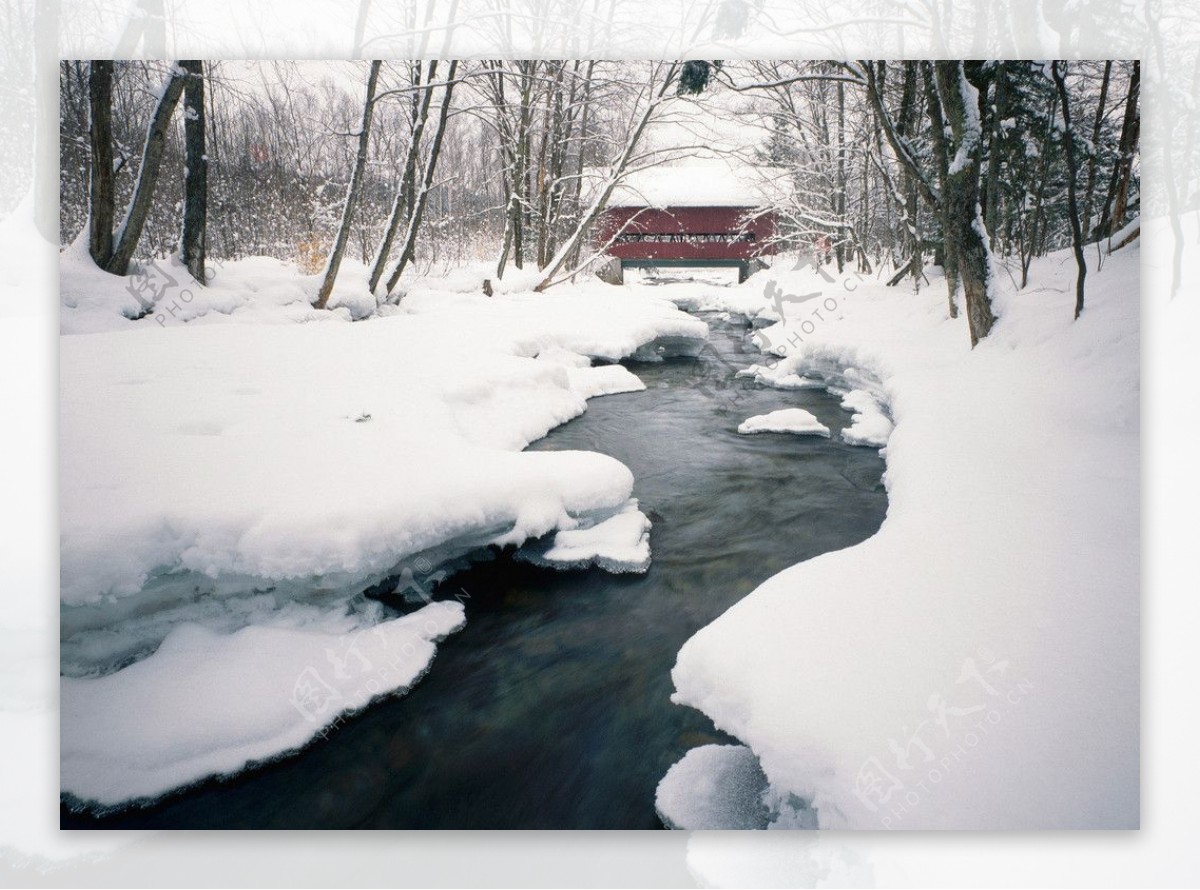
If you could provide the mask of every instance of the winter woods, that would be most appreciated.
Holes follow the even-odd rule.
[[[794,187],[777,209],[784,225],[779,237],[793,243],[808,241],[832,255],[840,267],[850,257],[863,273],[882,268],[893,270],[892,285],[909,277],[919,287],[926,262],[945,267],[949,315],[965,309],[973,343],[986,336],[994,319],[990,303],[989,276],[1007,271],[1026,287],[1032,259],[1055,249],[1104,242],[1137,215],[1138,200],[1123,197],[1137,192],[1138,62],[891,62],[863,60],[844,65],[815,62],[751,63],[749,70],[727,70],[722,76],[731,90],[762,97],[766,107],[764,147],[756,152],[762,164],[786,173]],[[1084,306],[1082,263],[1077,308]]]
[[[1057,248],[1104,245],[1138,213],[1139,66],[1122,61],[1028,62],[609,62],[589,60],[433,60],[329,63],[61,62],[61,238],[68,243],[83,233],[96,264],[123,275],[138,258],[176,254],[201,284],[206,263],[260,254],[294,262],[315,280],[312,302],[325,306],[347,257],[366,266],[369,287],[380,304],[400,298],[402,276],[486,260],[499,280],[512,271],[534,272],[540,290],[576,273],[593,258],[594,222],[617,185],[632,172],[692,154],[729,155],[776,184],[779,247],[908,287],[923,287],[929,263],[946,269],[948,315],[966,314],[973,343],[986,336],[994,319],[990,301],[991,275],[1008,275],[1027,287],[1031,260]],[[719,137],[699,135],[687,122],[706,115],[734,125]],[[1087,305],[1081,263],[1077,310]]]

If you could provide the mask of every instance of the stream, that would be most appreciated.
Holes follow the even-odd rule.
[[[467,627],[442,643],[428,675],[406,696],[377,703],[298,754],[228,780],[210,781],[148,807],[101,817],[62,810],[63,828],[479,828],[662,828],[654,810],[655,788],[667,769],[695,745],[736,742],[716,730],[703,714],[671,703],[671,669],[684,642],[774,573],[819,554],[853,545],[876,532],[884,517],[883,462],[875,449],[846,446],[838,436],[851,417],[823,390],[779,391],[731,374],[761,358],[742,325],[712,317],[712,344],[698,358],[631,364],[647,391],[592,399],[586,412],[530,446],[534,450],[593,450],[624,461],[636,478],[634,494],[651,520],[652,565],[644,576],[544,569],[503,556],[460,573],[446,582],[447,593],[466,591]],[[752,415],[786,407],[804,407],[832,430],[832,438],[770,434],[740,436],[736,424]]]

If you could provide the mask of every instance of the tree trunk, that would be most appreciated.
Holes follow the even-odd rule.
[[[1008,111],[1008,63],[1000,60],[997,64],[995,76],[991,143],[989,147],[987,176],[985,194],[985,223],[993,239],[993,243],[999,229],[998,224],[1001,160],[1002,155],[1001,146],[1004,132],[1003,123]]]
[[[588,208],[581,216],[574,229],[547,265],[535,290],[540,293],[556,283],[554,277],[566,264],[568,258],[578,252],[593,223],[599,216],[616,186],[626,174],[633,155],[647,127],[660,107],[671,99],[669,92],[676,79],[679,63],[670,63],[661,84],[655,92],[648,96],[647,105],[631,128],[621,152],[611,165],[611,174]]]
[[[98,267],[106,268],[111,259],[113,248],[113,227],[115,211],[114,164],[112,140],[112,95],[113,61],[95,60],[89,64],[90,150],[89,245],[89,253]]]
[[[595,60],[588,60],[582,88],[582,109],[580,113],[580,123],[578,140],[579,144],[574,172],[569,191],[572,215],[578,217],[583,210],[581,201],[583,172],[585,167],[585,153],[590,125],[592,82]],[[573,268],[578,267],[579,255],[582,245],[581,241],[577,243],[566,259],[566,264]]]
[[[1123,225],[1127,209],[1128,196],[1134,156],[1137,150],[1140,132],[1140,116],[1138,108],[1140,81],[1140,62],[1135,60],[1128,93],[1120,143],[1120,154],[1116,167],[1116,184],[1111,221],[1108,231],[1108,235],[1117,230]]]
[[[419,159],[424,129],[427,121],[433,90],[432,80],[436,75],[437,59],[429,62],[428,75],[423,78],[426,88],[425,92],[413,109],[412,129],[401,179],[385,231],[375,255],[369,277],[369,290],[374,293],[382,279],[401,220],[407,216],[411,217],[416,177],[416,169]],[[416,79],[421,80],[419,72]]]
[[[1085,281],[1087,270],[1083,249],[1083,239],[1077,204],[1076,185],[1077,169],[1071,115],[1065,81],[1065,62],[1052,61],[1052,75],[1058,92],[1064,125],[1062,137],[1067,170],[1068,213],[1072,236],[1073,249],[1077,266],[1076,299],[1074,317],[1078,318],[1083,310]]]
[[[838,137],[836,202],[835,211],[842,227],[837,233],[836,252],[836,261],[839,274],[843,273],[845,253],[845,238],[846,192],[847,188],[845,154],[845,100],[844,85],[840,80],[836,86],[838,117],[837,131]]]
[[[180,61],[180,66],[187,72],[184,88],[184,119],[186,164],[184,209],[180,249],[181,259],[193,278],[201,285],[206,283],[205,261],[206,257],[207,187],[206,118],[203,61]]]
[[[919,288],[924,263],[919,222],[918,187],[915,177],[904,167],[904,205],[903,210],[907,223],[905,237],[909,246],[910,264],[914,288]],[[917,92],[917,62],[905,62],[905,77],[901,105],[901,124],[904,137],[908,138],[915,127],[920,115],[920,99]]]
[[[1081,225],[1083,242],[1087,242],[1091,233],[1092,211],[1097,172],[1098,150],[1111,75],[1112,60],[1105,60],[1101,88],[1092,133],[1092,142],[1090,147]]]
[[[503,142],[508,143],[503,152],[506,163],[507,200],[506,209],[506,228],[503,246],[497,265],[497,278],[502,278],[509,258],[517,269],[523,268],[525,251],[525,221],[528,210],[530,153],[530,132],[532,125],[532,92],[539,65],[537,60],[514,62],[519,85],[515,124],[508,120],[508,105],[503,99],[503,72],[498,73],[498,116],[502,125],[498,128]]]
[[[995,320],[991,305],[991,288],[988,245],[979,204],[980,163],[982,142],[978,111],[970,105],[977,102],[977,90],[967,82],[962,61],[940,61],[934,63],[939,94],[952,134],[954,158],[948,168],[944,196],[947,246],[953,245],[964,293],[966,313],[973,347],[990,332]]]
[[[134,193],[115,238],[113,253],[106,268],[115,275],[126,275],[149,211],[159,174],[167,136],[167,128],[182,91],[185,78],[183,69],[175,65],[164,86],[148,129]]]
[[[1056,92],[1051,99],[1046,117],[1046,126],[1038,162],[1037,184],[1034,193],[1034,202],[1027,229],[1027,237],[1021,250],[1022,268],[1021,289],[1027,285],[1029,266],[1034,256],[1041,255],[1040,247],[1044,239],[1044,215],[1045,195],[1051,168],[1049,161],[1056,125],[1058,110],[1058,97]]]
[[[943,231],[942,263],[947,286],[948,313],[950,318],[958,318],[958,294],[960,287],[960,274],[959,239],[950,236],[950,230],[957,225],[947,194],[950,184],[950,147],[946,135],[946,122],[943,112],[944,97],[939,95],[940,69],[936,69],[929,63],[923,63],[924,86],[930,119],[933,151],[941,193],[941,202],[934,208],[938,211]],[[978,165],[974,169],[976,182],[975,191],[978,191]],[[939,79],[935,84],[935,73]]]
[[[416,242],[432,185],[445,132],[451,104],[458,61],[452,59],[447,74],[447,81],[437,123],[432,138],[429,156],[425,165],[419,189],[416,194],[398,261],[387,283],[389,293],[395,288],[404,270],[414,257]]]
[[[332,292],[348,240],[367,160],[369,147],[370,127],[373,112],[375,92],[382,61],[373,60],[371,64],[363,110],[358,136],[358,149],[354,167],[348,188],[340,224],[325,269],[323,279],[314,304],[316,309],[325,309]]]

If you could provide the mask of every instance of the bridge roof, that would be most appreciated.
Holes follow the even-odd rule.
[[[615,188],[607,203],[607,207],[728,207],[751,208],[768,206],[780,200],[780,188],[765,170],[744,164],[736,164],[720,160],[706,160],[670,165],[659,165],[634,172]]]

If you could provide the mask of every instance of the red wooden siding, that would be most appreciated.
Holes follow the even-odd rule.
[[[752,208],[728,207],[681,207],[662,209],[630,207],[612,207],[604,211],[597,227],[595,242],[598,247],[604,245],[619,231],[618,239],[605,250],[609,255],[624,260],[745,260],[776,252],[768,240],[774,235],[774,216],[767,212],[746,219]]]

